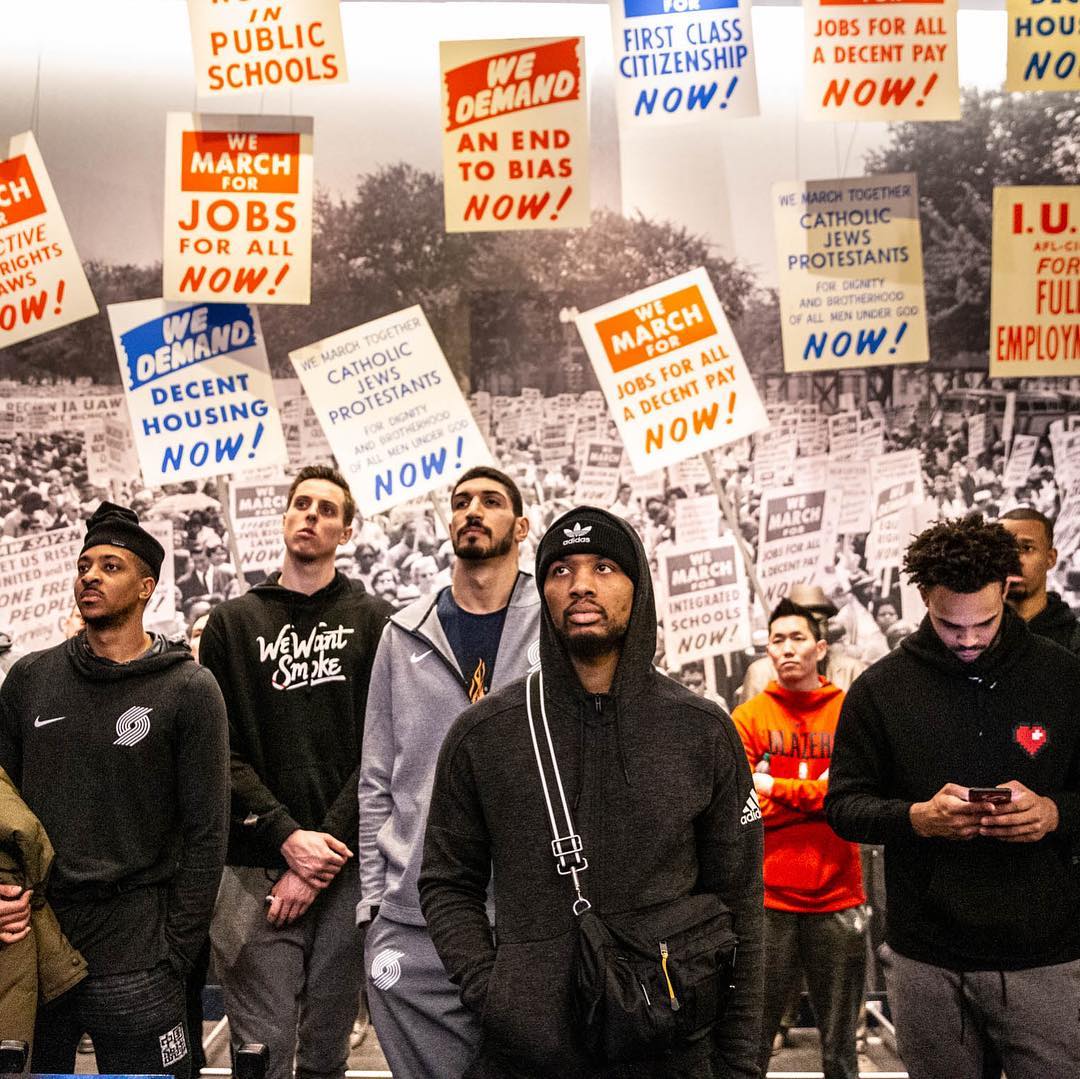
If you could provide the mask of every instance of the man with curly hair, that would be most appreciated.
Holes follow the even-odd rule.
[[[980,1079],[989,1060],[1002,1063],[1010,1079],[1080,1074],[1080,1027],[1075,1010],[1080,981],[1080,880],[1073,856],[1080,843],[1080,661],[1053,643],[1035,635],[1004,602],[1007,579],[1020,573],[1019,550],[1008,531],[977,516],[936,523],[914,539],[903,566],[925,601],[928,613],[918,630],[856,680],[845,700],[834,743],[826,811],[831,826],[844,839],[886,845],[886,941],[881,950],[899,1050],[912,1079]]]

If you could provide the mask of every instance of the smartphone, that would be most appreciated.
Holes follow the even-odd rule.
[[[968,793],[968,802],[984,802],[996,804],[1005,804],[1011,801],[1012,792],[1010,788],[1004,787],[993,787],[989,788],[971,787]]]

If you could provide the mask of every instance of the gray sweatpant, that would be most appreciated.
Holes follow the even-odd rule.
[[[1015,971],[981,971],[960,973],[907,958],[883,944],[879,951],[885,974],[890,1006],[896,1028],[898,1051],[912,1079],[982,1079],[988,1057],[995,1054],[1010,1079],[1041,1079],[1080,1075],[1080,961]]]
[[[369,1012],[381,1046],[395,1079],[459,1079],[477,1055],[481,1031],[478,1018],[461,1003],[458,989],[448,978],[425,927],[392,922],[379,916],[369,925],[365,945]]]
[[[349,1036],[358,1013],[362,976],[362,930],[355,925],[355,908],[360,894],[355,862],[349,862],[300,919],[280,930],[267,923],[265,899],[276,875],[259,868],[225,867],[210,933],[216,969],[222,981],[233,1050],[250,1041],[266,1044],[269,1050],[267,1079],[290,1079],[295,1058],[297,1079],[339,1079],[344,1075],[349,1051]]]

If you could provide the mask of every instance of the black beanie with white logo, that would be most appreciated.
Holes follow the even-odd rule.
[[[591,507],[581,507],[561,516],[543,536],[538,546],[536,558],[536,578],[541,591],[551,564],[557,560],[577,554],[587,554],[608,559],[616,563],[626,576],[630,578],[636,587],[638,583],[638,558],[634,543],[617,521],[605,512]]]

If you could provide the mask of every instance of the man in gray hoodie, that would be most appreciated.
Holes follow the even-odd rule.
[[[370,679],[359,789],[359,854],[362,894],[357,921],[369,922],[365,947],[371,1017],[391,1069],[398,1079],[461,1075],[478,1050],[479,1026],[474,1015],[464,1008],[432,945],[420,907],[417,886],[430,793],[441,742],[458,714],[488,693],[523,676],[538,657],[539,599],[530,576],[518,570],[519,546],[529,532],[521,495],[511,477],[484,465],[464,472],[452,491],[450,531],[455,554],[451,584],[436,595],[422,597],[391,618],[383,633]]]

